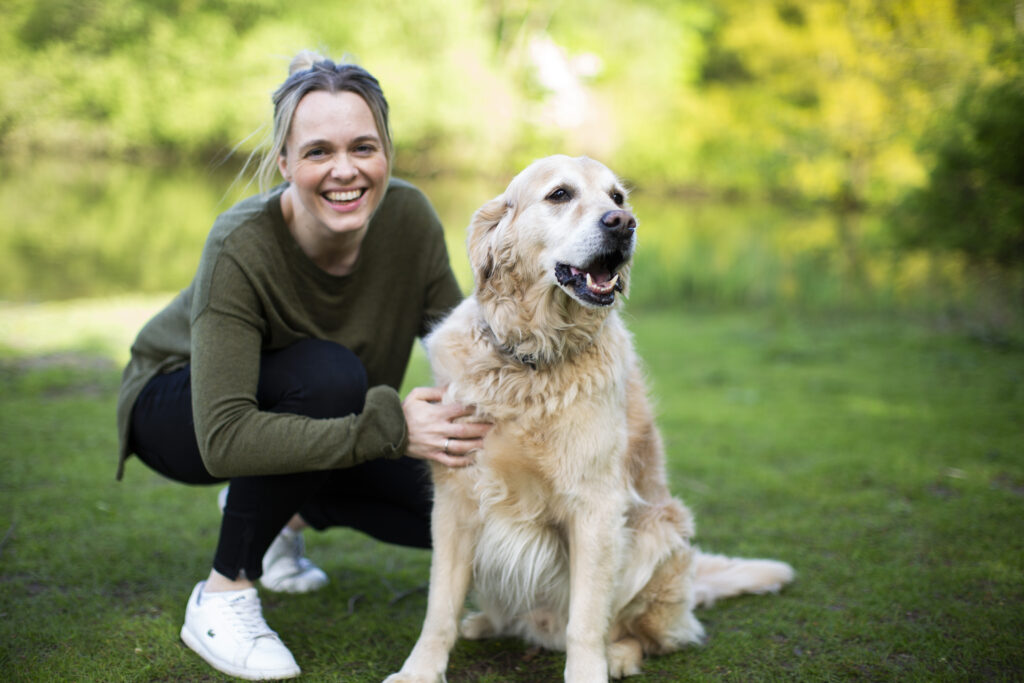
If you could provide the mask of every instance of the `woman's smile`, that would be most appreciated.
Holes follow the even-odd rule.
[[[345,191],[327,191],[323,195],[327,201],[335,205],[348,205],[363,197],[366,190],[360,189]],[[349,206],[343,207],[350,208]]]

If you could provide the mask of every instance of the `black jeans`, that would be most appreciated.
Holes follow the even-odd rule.
[[[212,567],[232,580],[243,570],[251,581],[262,575],[262,557],[279,531],[297,511],[316,530],[340,525],[357,529],[385,542],[429,549],[431,496],[428,471],[420,461],[405,457],[395,460],[378,460],[339,470],[232,478]],[[261,360],[257,399],[260,410],[298,414],[316,418],[340,417],[362,411],[368,384],[364,367],[353,352],[332,342],[308,339],[281,350],[265,353]],[[225,481],[211,476],[202,463],[194,430],[191,399],[190,367],[152,378],[135,402],[131,416],[130,449],[151,468],[169,478],[189,484],[213,484]]]

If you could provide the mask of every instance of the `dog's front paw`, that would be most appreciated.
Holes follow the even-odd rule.
[[[460,627],[461,634],[464,638],[474,640],[494,637],[496,634],[496,630],[490,618],[482,612],[474,612],[467,615],[462,621]]]
[[[439,675],[426,675],[404,672],[404,671],[390,675],[383,683],[446,683],[446,679],[443,673]]]
[[[612,643],[608,649],[608,664],[610,678],[617,679],[640,674],[643,657],[643,651],[640,642],[634,638],[627,637]]]
[[[566,683],[607,683],[609,674],[608,661],[603,657],[570,657],[566,660],[565,679]]]

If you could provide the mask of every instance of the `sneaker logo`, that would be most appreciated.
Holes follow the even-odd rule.
[[[209,629],[206,634],[208,638],[214,638],[216,637],[213,629]]]

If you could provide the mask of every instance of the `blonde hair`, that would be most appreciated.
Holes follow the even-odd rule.
[[[365,101],[373,116],[382,143],[390,174],[393,156],[393,144],[389,124],[389,108],[378,80],[364,69],[353,63],[335,62],[313,51],[303,50],[290,61],[288,78],[274,93],[272,99],[274,106],[273,127],[262,152],[253,152],[261,157],[255,175],[261,193],[273,186],[278,167],[278,158],[285,153],[287,140],[298,103],[307,93],[322,90],[332,93],[351,92],[358,95]],[[245,173],[253,157],[251,155],[241,173]]]

